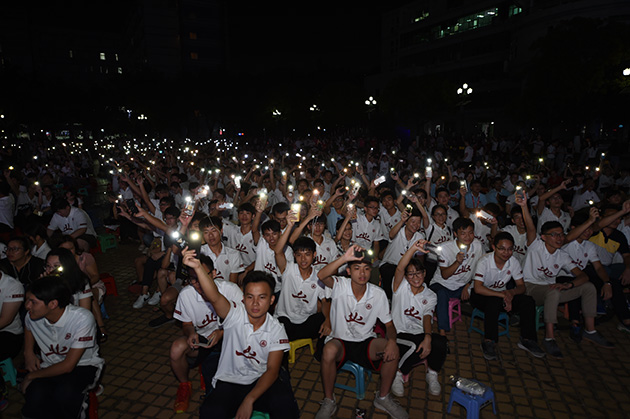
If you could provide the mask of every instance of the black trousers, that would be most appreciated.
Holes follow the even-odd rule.
[[[400,371],[404,374],[409,374],[415,366],[422,362],[421,353],[415,351],[424,339],[425,334],[398,333],[396,337],[400,355],[399,366]],[[431,353],[426,357],[427,361],[428,367],[436,372],[440,371],[445,361],[447,353],[447,338],[436,333],[431,333]]]
[[[392,288],[393,280],[397,266],[393,264],[385,263],[379,267],[379,271],[381,276],[381,286],[385,292],[387,296],[387,298],[391,301],[393,293]]]
[[[98,369],[92,366],[76,366],[72,372],[53,377],[35,379],[28,385],[25,395],[25,401],[22,413],[24,417],[36,419],[40,418],[45,419],[58,418],[62,419],[78,417],[88,386],[94,383]]]
[[[484,337],[489,340],[498,341],[498,318],[500,313],[505,310],[503,306],[504,298],[479,295],[473,291],[470,300],[472,306],[484,312]],[[521,338],[536,341],[536,306],[533,298],[524,294],[518,294],[513,297],[512,304],[512,312],[520,315]]]
[[[268,390],[259,397],[254,403],[253,410],[269,413],[271,419],[290,419],[299,418],[300,414],[297,402],[294,396],[288,372],[282,367],[277,379]],[[244,398],[253,389],[257,382],[246,385],[218,381],[215,388],[204,401],[200,410],[200,418],[225,419],[233,419]]]

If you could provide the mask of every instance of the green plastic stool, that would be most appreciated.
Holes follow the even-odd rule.
[[[99,241],[101,249],[101,250],[104,254],[108,249],[114,249],[118,247],[117,239],[115,235],[111,234],[103,234],[98,236]]]
[[[270,419],[270,415],[267,413],[257,411],[253,411],[251,417],[251,419]]]
[[[17,372],[15,368],[11,358],[8,358],[0,362],[0,368],[2,369],[3,373],[2,373],[4,380],[10,382],[13,386],[17,386]]]

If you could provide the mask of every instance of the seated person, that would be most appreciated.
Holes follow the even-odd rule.
[[[321,361],[321,373],[324,398],[322,405],[316,415],[316,419],[331,418],[338,408],[334,398],[334,386],[338,370],[347,361],[351,361],[371,370],[380,371],[381,377],[380,388],[374,400],[374,406],[385,411],[393,417],[399,419],[407,419],[408,415],[404,408],[391,396],[390,389],[398,368],[399,351],[396,340],[396,330],[393,324],[386,295],[381,288],[368,282],[372,269],[372,260],[367,258],[364,249],[354,244],[345,254],[319,271],[317,276],[327,287],[332,289],[331,318],[332,331],[323,349]],[[378,319],[382,322],[386,329],[386,338],[375,337],[374,328]],[[338,268],[346,263],[350,278],[337,276]]]
[[[223,244],[222,239],[223,220],[220,217],[207,217],[201,220],[199,226],[203,236],[205,243],[201,248],[200,253],[207,255],[212,259],[216,270],[215,280],[228,280],[234,283],[238,283],[238,275],[245,270],[240,253],[240,252]]]
[[[0,271],[0,360],[4,360],[8,358],[14,358],[19,352],[21,348],[23,340],[23,326],[19,315],[19,311],[24,299],[24,285],[14,278]],[[5,380],[0,378],[0,412],[6,405],[5,397],[6,389]]]
[[[214,389],[205,400],[200,410],[200,417],[210,417],[220,419],[249,418],[254,410],[269,413],[272,418],[299,418],[299,409],[292,390],[288,372],[281,368],[283,353],[290,348],[289,341],[282,325],[267,312],[274,301],[273,291],[275,287],[273,276],[257,271],[250,272],[243,280],[243,304],[234,304],[219,292],[216,283],[212,281],[198,259],[194,257],[195,252],[186,250],[183,252],[184,264],[194,269],[206,298],[212,305],[224,329],[223,344],[217,372],[213,379]]]
[[[27,237],[32,241],[33,245],[31,252],[32,256],[36,257],[40,259],[45,260],[47,254],[51,249],[50,245],[46,242],[47,236],[46,228],[41,224],[37,223],[33,223],[28,226],[25,230]]]
[[[282,287],[282,277],[276,262],[275,249],[282,231],[280,223],[275,220],[269,220],[262,224],[261,230],[262,234],[262,240],[259,240],[256,250],[256,257],[255,270],[265,272],[270,274],[274,277],[275,285],[274,295],[278,297]],[[286,260],[294,260],[293,253],[290,246],[286,246],[284,250]],[[260,210],[257,217],[260,217]]]
[[[72,294],[65,282],[53,277],[45,277],[34,282],[26,294],[25,342],[24,355],[27,373],[21,386],[25,396],[25,402],[22,413],[25,418],[71,418],[78,417],[87,390],[95,386],[105,361],[98,354],[99,348],[96,342],[96,324],[93,316],[88,310],[71,304]],[[41,350],[39,358],[34,351],[35,343]]]
[[[460,217],[454,221],[453,226],[454,239],[442,244],[438,259],[438,268],[435,272],[430,288],[437,294],[437,312],[439,333],[444,336],[450,329],[448,308],[449,298],[469,299],[469,292],[468,287],[476,268],[477,263],[484,254],[481,243],[475,238],[473,221],[467,218]]]
[[[48,226],[47,231],[48,237],[51,237],[56,230],[60,230],[62,235],[70,235],[76,239],[82,250],[87,251],[92,247],[97,246],[97,235],[92,224],[91,220],[85,211],[76,207],[71,206],[65,198],[56,198],[53,202],[52,208],[55,212]]]
[[[596,313],[597,293],[593,284],[589,282],[588,277],[572,260],[568,253],[561,249],[565,241],[564,226],[558,221],[548,221],[541,226],[541,235],[529,247],[524,266],[523,273],[527,294],[533,297],[537,305],[544,305],[545,334],[546,338],[543,345],[550,355],[557,358],[562,358],[562,353],[555,340],[554,326],[557,322],[557,312],[558,304],[581,298],[585,327],[583,338],[605,348],[611,348],[615,346],[607,341],[595,328],[594,320]],[[556,277],[563,268],[575,275],[575,279],[565,283],[556,283]]]
[[[436,333],[431,333],[433,313],[437,302],[437,296],[424,282],[426,271],[421,260],[413,256],[418,252],[426,253],[424,240],[417,240],[403,255],[396,268],[393,282],[392,317],[397,333],[397,342],[401,356],[398,365],[399,370],[392,384],[391,390],[393,394],[401,398],[404,394],[404,384],[403,375],[408,375],[414,367],[426,359],[428,365],[426,378],[429,394],[436,396],[441,393],[441,387],[438,381],[438,374],[444,364],[447,353],[447,338]]]
[[[329,306],[325,299],[325,290],[320,286],[316,271],[313,265],[316,255],[315,241],[307,237],[298,237],[292,245],[294,260],[288,261],[283,250],[295,222],[295,217],[291,212],[288,219],[288,227],[282,235],[276,246],[275,255],[277,265],[283,280],[283,286],[279,296],[277,308],[275,313],[278,319],[284,326],[290,341],[307,338],[317,338],[328,334],[330,330],[324,323],[328,316]],[[321,311],[317,310],[320,300],[325,308]]]
[[[223,334],[223,330],[219,328],[217,315],[212,305],[205,296],[194,271],[190,268],[189,277],[189,285],[183,288],[177,299],[174,314],[174,318],[182,322],[183,335],[175,340],[171,345],[170,356],[171,367],[179,383],[175,405],[175,413],[182,413],[187,411],[192,389],[192,384],[188,377],[190,366],[187,358],[194,358],[193,366],[204,363],[204,378],[208,384],[216,372]],[[213,279],[220,293],[234,303],[241,304],[243,295],[237,285],[227,281],[218,281]],[[199,255],[199,260],[204,270],[209,273],[210,278],[214,278],[214,266],[210,257],[205,255]],[[204,362],[212,353],[213,356],[208,361]]]
[[[31,242],[25,237],[14,237],[8,241],[6,249],[6,259],[0,260],[0,269],[14,277],[26,287],[30,286],[31,283],[41,276],[44,271],[45,262],[41,259],[34,257],[31,253]]]
[[[484,313],[484,340],[481,345],[485,360],[492,360],[497,359],[496,345],[498,341],[498,318],[501,311],[514,312],[520,315],[521,336],[518,346],[538,358],[544,357],[544,353],[536,342],[536,309],[534,301],[531,297],[525,294],[525,287],[521,265],[513,254],[514,250],[514,239],[508,232],[500,232],[495,237],[493,243],[494,251],[484,256],[477,265],[474,280],[474,289],[471,295],[471,304]],[[516,288],[507,289],[507,284],[512,279],[516,282]]]
[[[314,242],[316,247],[315,251],[316,255],[313,265],[317,270],[336,259],[338,254],[336,243],[330,238],[324,235],[326,229],[327,219],[322,215],[322,211],[316,203],[311,209],[308,214],[293,231],[289,239],[289,243],[294,243],[303,232],[304,227],[310,232],[304,236],[311,238]]]

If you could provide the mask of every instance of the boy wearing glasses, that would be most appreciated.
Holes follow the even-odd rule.
[[[499,232],[493,240],[494,251],[484,256],[478,263],[474,278],[474,290],[471,296],[471,305],[485,313],[484,322],[484,340],[481,345],[484,357],[487,361],[497,359],[496,347],[498,340],[498,318],[501,311],[514,312],[520,315],[521,337],[517,346],[527,351],[537,358],[541,358],[545,355],[536,342],[536,335],[535,320],[536,310],[534,301],[532,297],[525,295],[525,287],[521,265],[513,255],[514,249],[514,238],[508,232]],[[507,289],[507,284],[512,279],[516,282],[516,288]]]
[[[559,222],[550,220],[541,226],[541,235],[529,247],[524,266],[523,273],[527,294],[534,298],[536,305],[544,305],[545,339],[543,346],[550,355],[557,358],[564,357],[555,340],[554,326],[557,322],[557,310],[558,304],[581,298],[582,312],[585,324],[584,338],[600,346],[610,348],[614,346],[595,330],[594,320],[596,313],[596,305],[597,291],[584,272],[578,268],[567,252],[561,249],[565,242],[564,226]],[[556,277],[563,268],[567,271],[571,272],[575,279],[565,283],[556,283]]]

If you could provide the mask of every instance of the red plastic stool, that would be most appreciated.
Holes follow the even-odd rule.
[[[114,277],[108,273],[100,273],[100,278],[104,283],[106,287],[106,293],[109,295],[117,296],[119,295],[117,291],[116,283]]]

